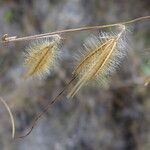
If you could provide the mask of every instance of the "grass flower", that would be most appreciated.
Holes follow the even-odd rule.
[[[29,48],[26,50],[25,57],[25,64],[27,67],[27,71],[24,76],[24,78],[26,78],[34,76],[40,78],[46,77],[50,72],[52,68],[53,68],[56,63],[57,60],[60,56],[59,46],[61,38],[59,35],[56,35],[52,37],[52,40],[48,39],[43,40],[39,40],[31,44]]]
[[[85,42],[84,47],[84,48],[86,52],[79,62],[73,73],[76,76],[78,76],[79,80],[77,83],[69,93],[68,96],[68,98],[73,97],[83,85],[87,83],[87,81],[94,80],[95,80],[99,81],[101,85],[102,85],[106,77],[110,75],[114,72],[121,62],[123,57],[126,55],[126,50],[124,46],[124,38],[123,34],[125,31],[125,27],[124,25],[120,25],[120,27],[121,31],[117,34],[108,35],[103,33],[102,36],[96,37],[92,37]]]

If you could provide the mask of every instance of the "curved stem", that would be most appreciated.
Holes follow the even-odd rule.
[[[0,97],[0,101],[3,103],[7,110],[9,114],[11,120],[12,128],[12,138],[14,138],[15,134],[15,124],[13,116],[11,111],[7,103]]]

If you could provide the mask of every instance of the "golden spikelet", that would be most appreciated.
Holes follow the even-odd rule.
[[[24,74],[24,78],[27,78],[33,76],[40,78],[42,78],[49,74],[51,69],[55,64],[56,60],[60,55],[59,56],[60,50],[59,52],[58,47],[60,43],[61,37],[58,35],[54,35],[56,36],[52,37],[52,40],[48,39],[41,41],[39,41],[39,40],[31,45],[27,50],[25,54],[25,64],[27,67],[27,71],[25,75]]]
[[[113,72],[114,72],[117,67],[122,59],[126,54],[126,50],[124,48],[123,50],[122,39],[122,34],[123,34],[125,30],[125,26],[124,25],[120,25],[121,29],[120,33],[116,35],[109,35],[103,34],[102,38],[100,37],[93,37],[87,40],[87,42],[85,42],[84,46],[87,52],[83,58],[81,58],[80,62],[75,69],[73,73],[74,75],[79,77],[79,81],[77,83],[69,93],[67,97],[69,98],[74,96],[78,91],[87,81],[94,80],[100,81],[101,85],[102,84],[105,78]],[[102,39],[103,39],[103,41],[99,40]]]

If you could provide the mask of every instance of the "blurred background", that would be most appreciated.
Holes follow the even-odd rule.
[[[150,26],[149,21],[142,21],[127,27],[130,31],[129,42],[129,51],[128,56],[122,64],[117,73],[113,75],[111,83],[107,89],[94,86],[85,87],[71,100],[66,99],[66,93],[61,97],[60,101],[53,105],[36,126],[29,136],[21,140],[11,140],[11,126],[9,116],[2,103],[0,106],[0,150],[150,150],[150,86],[144,86],[144,78],[150,74],[150,50],[144,50],[150,46]],[[65,29],[91,25],[98,25],[114,23],[131,19],[142,16],[150,15],[150,0],[132,0],[128,1],[122,0],[55,0],[0,0],[0,35],[7,34],[18,37]],[[17,135],[24,134],[34,118],[51,99],[56,96],[71,78],[71,74],[74,68],[74,56],[78,51],[86,37],[93,32],[81,32],[74,34],[69,34],[66,36],[61,49],[63,58],[59,64],[48,78],[44,80],[23,80],[22,77],[24,65],[23,53],[29,42],[21,42],[11,43],[7,45],[0,45],[0,96],[9,104],[14,116],[16,124]],[[113,28],[107,31],[113,31]]]

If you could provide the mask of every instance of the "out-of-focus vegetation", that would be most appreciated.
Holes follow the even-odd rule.
[[[5,150],[94,150],[150,150],[150,86],[145,87],[142,79],[146,76],[150,74],[150,51],[149,47],[150,39],[150,32],[149,21],[144,21],[128,27],[131,32],[129,39],[129,46],[130,48],[128,56],[112,79],[110,88],[106,89],[93,86],[89,86],[83,89],[71,100],[66,100],[66,94],[62,96],[60,101],[51,107],[49,111],[45,114],[45,118],[40,121],[29,136],[22,140],[11,141],[11,127],[8,115],[1,105],[0,109],[0,149]],[[47,0],[0,0],[0,34],[2,35],[7,33],[11,36],[21,36],[30,35],[64,29],[90,25],[108,24],[131,19],[142,16],[150,15],[150,2],[147,0],[114,1],[96,0]],[[15,118],[17,134],[24,133],[34,118],[42,109],[66,84],[70,80],[74,65],[74,56],[80,47],[89,32],[66,35],[62,49],[63,58],[52,74],[46,80],[22,80],[22,74],[24,73],[23,66],[23,53],[29,42],[21,42],[11,43],[7,45],[0,45],[0,96],[4,98],[10,106]]]

